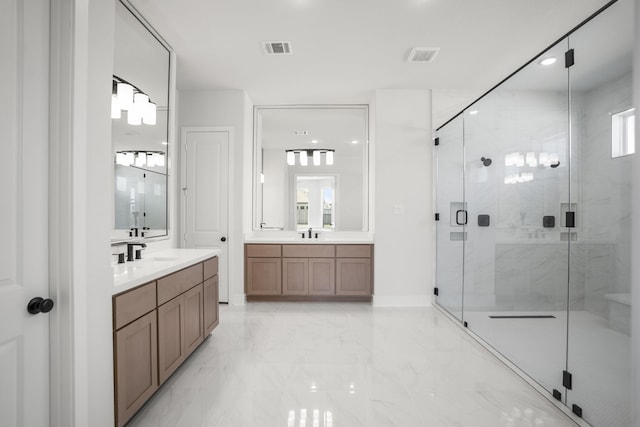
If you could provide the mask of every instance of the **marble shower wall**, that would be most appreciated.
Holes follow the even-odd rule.
[[[568,255],[568,242],[561,242],[560,227],[561,203],[569,202],[568,134],[567,94],[563,91],[539,91],[501,89],[495,91],[474,105],[475,114],[466,113],[464,123],[465,161],[465,195],[469,211],[468,238],[465,244],[465,310],[515,310],[526,311],[566,309],[566,286]],[[507,165],[506,158],[516,152],[524,156],[532,151],[538,159],[540,153],[556,154],[560,162],[560,167]],[[531,181],[511,184],[504,181],[516,174],[531,174]],[[572,294],[578,305],[583,303],[579,281],[574,281],[571,286],[576,288]],[[543,228],[543,216],[555,216],[556,223],[554,228]],[[490,227],[481,227],[477,221],[480,214],[490,215]],[[572,265],[581,266],[585,261],[575,253]],[[481,157],[493,159],[489,167],[483,165]]]
[[[606,318],[607,304],[604,294],[630,292],[630,218],[631,156],[611,159],[611,114],[631,107],[631,75],[627,74],[592,90],[572,93],[572,121],[571,174],[569,173],[567,92],[563,91],[533,91],[497,90],[474,105],[475,115],[467,112],[440,132],[441,143],[438,154],[449,167],[438,170],[438,211],[441,215],[438,240],[438,284],[441,294],[439,301],[456,312],[460,310],[464,276],[465,310],[526,311],[565,310],[567,305],[566,282],[570,267],[570,309],[586,310]],[[560,167],[505,166],[505,156],[515,152],[556,153],[560,161]],[[462,202],[464,197],[468,211],[467,237],[464,243],[464,266],[462,260],[463,242],[452,240],[449,234],[464,231],[450,221],[451,202]],[[562,204],[574,203],[577,213],[576,240],[569,243],[562,237]],[[516,173],[532,173],[532,181],[506,185],[504,178]],[[555,216],[555,228],[543,228],[542,216]],[[490,227],[478,226],[479,214],[490,215]],[[462,146],[464,142],[464,196],[462,192]],[[490,167],[482,166],[481,157],[493,159]]]
[[[583,201],[582,222],[580,237],[585,243],[586,254],[585,277],[585,307],[587,311],[606,317],[607,313],[607,301],[603,295],[611,293],[630,293],[631,247],[630,233],[631,221],[631,198],[632,156],[611,158],[611,115],[629,108],[633,106],[632,93],[632,75],[629,73],[589,91],[579,94],[583,102],[579,120],[583,125],[580,130],[584,148],[583,155],[580,159],[580,168],[583,172],[581,179],[580,197]]]

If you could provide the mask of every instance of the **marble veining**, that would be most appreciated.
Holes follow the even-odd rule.
[[[409,427],[488,426],[576,426],[573,422],[436,309],[379,309],[368,304],[338,303],[251,303],[245,307],[221,306],[219,327],[132,420],[129,426],[218,426],[347,427],[396,426]]]
[[[150,254],[145,253],[144,258],[140,260],[112,265],[114,286],[112,291],[114,295],[128,290],[139,285],[143,284],[210,258],[220,254],[221,250],[217,248],[203,249],[193,249],[173,248],[154,252]]]

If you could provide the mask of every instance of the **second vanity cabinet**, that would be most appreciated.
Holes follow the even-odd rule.
[[[282,295],[335,295],[335,245],[282,245],[282,267],[283,271],[282,280]]]
[[[203,341],[218,324],[218,258],[214,257],[117,295],[113,296],[115,401],[116,425],[123,426]]]
[[[373,291],[372,267],[373,245],[365,244],[336,245],[331,244],[245,244],[245,291],[248,299],[370,299]]]

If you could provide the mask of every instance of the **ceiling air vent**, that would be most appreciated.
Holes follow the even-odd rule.
[[[415,47],[410,51],[408,58],[408,62],[423,63],[432,62],[437,54],[441,48],[429,47]]]
[[[289,42],[283,41],[269,41],[264,43],[264,48],[267,55],[275,55],[288,54],[292,54],[291,45]]]

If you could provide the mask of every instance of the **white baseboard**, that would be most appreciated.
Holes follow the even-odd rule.
[[[231,294],[229,298],[229,305],[239,306],[243,306],[246,305],[246,296],[243,292],[242,294]]]
[[[410,295],[388,296],[383,296],[373,295],[373,307],[426,307],[431,306],[431,295]]]

